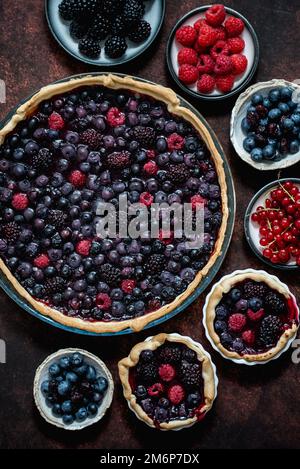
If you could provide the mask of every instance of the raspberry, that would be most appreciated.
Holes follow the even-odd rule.
[[[34,266],[39,268],[42,269],[48,267],[50,262],[49,257],[45,254],[41,254],[35,258],[33,262]]]
[[[218,76],[216,79],[216,86],[219,91],[223,93],[226,93],[230,91],[233,87],[235,78],[234,75],[226,75],[224,76]]]
[[[241,19],[231,16],[225,21],[225,27],[228,37],[234,37],[238,36],[243,32],[244,28],[244,23]]]
[[[263,308],[255,312],[250,309],[247,310],[247,317],[252,321],[258,321],[264,316],[265,312]]]
[[[175,405],[177,405],[181,403],[184,400],[185,396],[185,392],[182,386],[180,385],[173,385],[175,386],[171,386],[168,391],[168,397],[171,403]]]
[[[160,383],[155,383],[147,389],[148,395],[152,397],[156,397],[160,395],[164,392],[164,388],[162,384]]]
[[[154,198],[151,194],[147,192],[142,192],[140,196],[140,202],[146,206],[148,207],[151,206],[152,202],[153,202]]]
[[[198,71],[196,67],[188,64],[184,64],[179,67],[179,69],[178,76],[180,80],[181,81],[185,84],[192,84],[196,82],[198,78]]]
[[[225,8],[224,5],[220,4],[215,4],[208,9],[205,14],[207,23],[211,25],[212,26],[217,26],[222,25],[223,21],[225,20],[226,14]]]
[[[154,159],[156,155],[155,150],[147,150],[147,158],[151,160],[153,160]]]
[[[87,240],[82,240],[78,242],[76,246],[76,252],[81,255],[83,256],[87,256],[89,255],[92,242],[93,241]]]
[[[198,40],[198,44],[201,46],[206,48],[212,46],[217,42],[218,38],[218,34],[216,30],[209,26],[204,26],[204,27],[200,29]]]
[[[174,238],[174,233],[169,231],[165,231],[161,229],[160,228],[158,239],[163,243],[166,245],[168,245],[172,243]]]
[[[253,330],[247,330],[243,332],[242,337],[243,341],[248,345],[253,345],[255,341],[255,334]]]
[[[123,125],[125,122],[125,114],[121,112],[118,108],[114,107],[113,107],[109,109],[107,113],[107,121],[108,123],[111,127],[115,127]]]
[[[216,63],[214,69],[214,71],[216,75],[227,75],[232,71],[233,65],[230,57],[229,57],[225,55],[218,55],[216,59]]]
[[[168,148],[171,151],[175,150],[179,150],[183,148],[185,141],[185,139],[178,134],[176,133],[174,133],[170,135],[167,140]]]
[[[168,364],[162,364],[159,368],[159,375],[162,380],[166,382],[170,382],[171,381],[175,378],[176,372],[175,368],[172,365]]]
[[[176,38],[178,42],[184,46],[188,46],[186,47],[192,46],[195,42],[197,38],[197,33],[195,29],[191,26],[183,26],[177,30],[176,33]]]
[[[83,187],[86,181],[86,175],[80,171],[79,170],[75,170],[71,172],[69,176],[69,182],[75,186],[76,187]]]
[[[200,93],[202,93],[206,94],[210,93],[214,90],[216,82],[215,81],[214,77],[211,77],[213,76],[207,74],[203,74],[200,78],[197,83],[197,88]]]
[[[208,24],[206,20],[202,18],[198,19],[194,24],[194,29],[199,33],[200,31],[203,26],[208,26]]]
[[[61,130],[64,126],[65,124],[63,119],[60,114],[59,114],[56,112],[51,112],[53,113],[49,116],[48,121],[49,128],[52,130]]]
[[[22,193],[18,193],[14,195],[12,199],[12,204],[13,208],[20,211],[24,210],[28,207],[28,203],[29,204],[27,195]]]
[[[235,314],[234,314],[229,317],[228,326],[231,331],[238,332],[242,330],[246,323],[246,318],[243,314],[237,313]]]
[[[156,162],[152,160],[148,161],[143,167],[144,170],[147,174],[152,175],[156,175],[158,171],[158,168]]]
[[[200,194],[195,194],[197,195],[192,196],[190,202],[192,204],[192,208],[195,210],[198,206],[204,205],[206,201]]]
[[[201,54],[199,60],[197,67],[199,74],[208,74],[212,72],[213,72],[215,63],[211,56],[207,54]]]
[[[182,48],[178,53],[178,64],[181,65],[183,64],[196,65],[198,60],[197,52],[193,49],[191,48]]]
[[[110,307],[112,302],[108,294],[104,293],[99,293],[96,298],[96,304],[99,309],[104,310],[108,310]]]
[[[233,73],[237,75],[239,75],[245,72],[246,68],[247,70],[248,61],[245,55],[239,54],[235,54],[231,56],[231,58],[233,66]]]
[[[240,37],[238,37],[228,38],[227,43],[228,47],[231,54],[238,54],[242,52],[244,50],[245,46],[245,41]]]
[[[136,281],[132,279],[124,279],[121,284],[121,288],[124,293],[128,293],[128,294],[132,293],[132,292],[136,285]]]
[[[214,45],[210,51],[210,54],[214,61],[215,60],[216,61],[219,56],[222,55],[228,56],[229,54],[229,47],[226,41],[218,40],[215,45]]]
[[[218,38],[217,40],[222,40],[222,41],[227,39],[227,34],[225,29],[224,26],[217,26],[219,27],[215,27],[214,30],[216,31]]]

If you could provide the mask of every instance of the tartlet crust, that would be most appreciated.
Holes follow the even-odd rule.
[[[188,109],[181,106],[178,97],[171,89],[158,85],[138,81],[128,76],[122,77],[110,74],[109,75],[91,76],[72,79],[66,82],[49,85],[43,88],[30,99],[19,107],[16,112],[6,125],[0,131],[0,146],[4,141],[6,135],[12,132],[19,122],[23,121],[35,111],[40,103],[57,95],[62,94],[83,86],[93,86],[98,85],[113,89],[128,89],[136,93],[147,95],[166,104],[170,113],[174,114],[186,120],[194,126],[207,146],[215,165],[221,190],[222,210],[223,218],[213,253],[208,262],[202,270],[198,272],[194,280],[189,285],[187,289],[172,302],[152,312],[140,317],[124,321],[94,322],[85,321],[79,318],[69,317],[57,310],[33,298],[22,286],[13,275],[3,261],[0,258],[0,268],[17,292],[38,312],[65,326],[84,330],[95,333],[109,333],[118,332],[130,328],[135,332],[141,331],[147,324],[168,314],[183,303],[194,291],[222,253],[222,249],[229,215],[227,189],[223,161],[208,130],[196,115]]]
[[[133,394],[129,380],[130,369],[134,367],[138,364],[140,355],[143,350],[155,350],[167,341],[183,344],[197,353],[197,357],[202,365],[202,376],[204,383],[204,404],[201,409],[201,413],[205,414],[212,408],[213,402],[216,396],[216,389],[215,376],[211,360],[196,343],[183,336],[176,334],[168,334],[162,333],[152,337],[150,340],[139,343],[133,347],[128,357],[121,360],[118,364],[119,374],[123,389],[124,396],[127,401],[129,406],[139,419],[145,422],[148,426],[162,430],[177,430],[194,425],[198,420],[196,416],[185,420],[177,420],[160,423],[159,427],[155,425],[154,421],[146,414],[142,408],[136,401],[136,396]]]
[[[290,329],[286,330],[280,337],[276,346],[265,352],[260,354],[249,354],[241,355],[235,352],[230,351],[221,344],[220,338],[214,329],[215,309],[220,302],[224,294],[228,293],[235,285],[246,280],[250,279],[257,282],[263,282],[269,286],[272,289],[284,296],[287,300],[291,298],[291,293],[281,282],[277,283],[271,276],[258,272],[247,272],[238,274],[232,277],[229,276],[220,283],[213,287],[206,308],[206,326],[210,337],[221,354],[231,359],[244,360],[248,362],[263,362],[268,361],[280,353],[284,348],[289,340],[296,335],[299,325],[295,322]]]

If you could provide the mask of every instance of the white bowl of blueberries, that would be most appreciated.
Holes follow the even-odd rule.
[[[80,430],[93,424],[102,419],[112,402],[114,387],[112,377],[106,366],[98,357],[84,350],[70,348],[61,350],[49,356],[45,360],[37,369],[34,381],[34,399],[39,412],[47,422],[57,427],[69,430]]]
[[[300,88],[299,84],[280,79],[258,83],[252,86],[240,95],[233,109],[231,119],[231,130],[230,135],[231,141],[238,155],[246,162],[255,168],[261,170],[276,170],[294,165],[300,161]]]

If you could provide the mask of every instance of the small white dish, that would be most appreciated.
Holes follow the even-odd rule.
[[[300,151],[295,154],[288,154],[277,161],[268,161],[256,162],[252,159],[250,154],[243,148],[243,142],[246,137],[241,127],[242,120],[246,115],[246,109],[250,104],[253,95],[257,93],[267,96],[270,90],[280,87],[288,87],[292,88],[300,93],[300,84],[294,83],[281,79],[274,79],[270,81],[257,83],[251,86],[240,95],[232,111],[230,126],[230,138],[236,152],[241,159],[256,169],[261,170],[276,170],[286,168],[295,164],[300,161]]]
[[[68,349],[62,349],[47,357],[37,369],[34,381],[34,388],[33,390],[35,403],[41,415],[48,423],[60,428],[73,431],[82,429],[92,425],[101,420],[112,403],[114,388],[113,380],[110,372],[102,360],[101,360],[96,356],[87,351],[80,349],[66,348]],[[106,378],[108,382],[108,387],[105,393],[104,397],[97,414],[93,417],[88,417],[84,422],[78,422],[74,421],[71,425],[65,425],[61,418],[55,417],[52,413],[51,409],[47,404],[44,396],[41,391],[41,386],[42,382],[48,379],[48,372],[49,366],[64,356],[69,356],[77,352],[83,355],[86,363],[95,367],[97,374]]]
[[[262,270],[247,269],[243,270],[237,270],[223,277],[215,284],[210,292],[207,296],[203,309],[203,318],[202,322],[205,330],[205,334],[213,349],[217,351],[222,357],[237,364],[252,366],[257,365],[262,365],[279,358],[282,354],[288,350],[295,338],[297,334],[297,329],[295,332],[290,338],[287,342],[284,348],[283,348],[274,356],[265,360],[255,361],[256,360],[250,361],[246,360],[241,356],[240,358],[236,358],[230,357],[224,354],[217,346],[211,336],[208,329],[207,322],[207,312],[208,304],[212,295],[214,294],[215,289],[221,285],[225,281],[235,277],[239,275],[248,274],[260,274],[273,280],[288,293],[292,301],[296,311],[297,317],[298,322],[299,320],[299,314],[300,314],[296,299],[289,289],[287,285],[280,281],[278,277],[271,275],[265,271]]]

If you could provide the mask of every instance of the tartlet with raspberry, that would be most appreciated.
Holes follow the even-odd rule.
[[[189,338],[178,334],[159,334],[136,345],[131,351],[128,357],[119,362],[119,373],[123,388],[124,396],[131,410],[135,413],[137,417],[149,426],[161,430],[178,430],[190,427],[203,419],[212,406],[217,394],[217,387],[218,381],[215,367],[208,353],[204,351],[201,345]]]
[[[219,351],[224,357],[243,364],[265,363],[272,359],[277,358],[282,352],[286,350],[296,335],[299,325],[299,310],[296,299],[287,286],[276,277],[270,275],[266,272],[249,269],[242,271],[237,271],[222,278],[213,288],[207,298],[204,310],[203,322],[208,338],[215,349]]]
[[[215,263],[222,251],[228,217],[227,187],[222,159],[207,129],[194,113],[180,105],[179,99],[171,90],[127,77],[101,75],[83,77],[45,87],[20,107],[0,132],[0,199],[1,203],[0,268],[14,288],[35,310],[66,326],[98,333],[116,332],[129,328],[137,332],[156,319],[162,318],[184,302],[199,285]],[[115,205],[118,214],[119,195],[125,195],[130,205],[139,202],[148,207],[153,203],[191,203],[193,207],[204,203],[204,245],[199,249],[187,249],[183,239],[161,229],[155,238],[103,238],[97,233],[98,203],[109,202]],[[116,221],[119,229],[123,222],[120,216]]]

